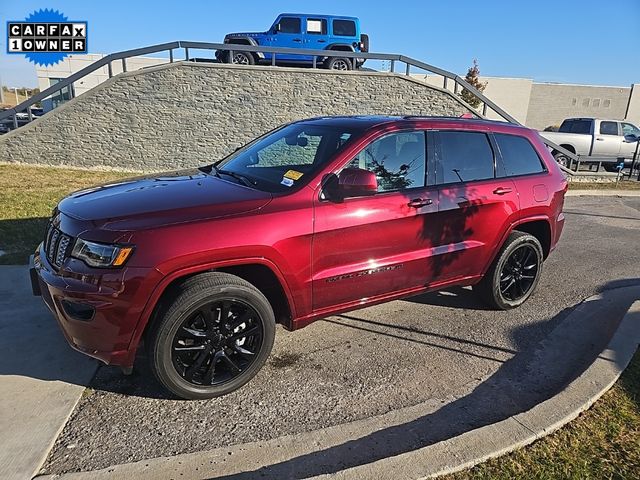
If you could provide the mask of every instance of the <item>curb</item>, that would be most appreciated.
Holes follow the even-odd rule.
[[[616,190],[612,189],[610,190],[604,189],[582,190],[573,190],[569,189],[565,194],[565,197],[588,196],[604,196],[627,197],[640,197],[640,190]]]
[[[459,471],[527,445],[553,432],[575,418],[589,407],[615,383],[632,358],[640,341],[640,286],[630,286],[609,291],[614,303],[627,299],[629,304],[634,301],[607,345],[588,368],[554,396],[528,410],[493,424],[487,425],[425,447],[331,473],[311,477],[321,479],[333,478],[350,479],[372,478],[383,479],[405,479],[430,478]],[[376,417],[302,434],[199,452],[139,461],[94,471],[41,476],[37,479],[139,479],[174,478],[195,479],[224,477],[236,479],[265,478],[307,478],[288,464],[294,460],[305,466],[307,457],[320,451],[322,459],[313,459],[332,470],[342,463],[330,453],[333,447],[350,450],[350,444],[367,435],[389,427],[400,427],[398,435],[403,435],[402,427],[417,417],[437,411],[441,406],[439,400],[427,402]],[[580,319],[595,314],[589,301],[603,298],[598,294],[580,303],[570,316]],[[385,446],[370,445],[371,451]],[[362,454],[354,448],[353,455]],[[279,463],[280,468],[270,468]]]

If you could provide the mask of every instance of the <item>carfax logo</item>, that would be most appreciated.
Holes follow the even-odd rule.
[[[69,21],[67,17],[57,11],[47,9],[37,11],[33,13],[23,21],[7,21],[7,52],[11,54],[24,54],[29,60],[38,65],[46,66],[56,64],[71,53],[87,53],[87,21]]]

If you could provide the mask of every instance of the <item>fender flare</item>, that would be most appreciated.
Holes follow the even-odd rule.
[[[280,283],[285,295],[292,317],[295,318],[295,305],[290,288],[284,276],[277,266],[271,261],[263,257],[246,257],[239,259],[233,259],[202,264],[195,265],[178,269],[166,274],[154,288],[145,305],[139,318],[129,344],[128,349],[129,355],[128,357],[132,365],[138,347],[143,334],[160,299],[170,284],[180,278],[225,267],[246,265],[253,264],[260,264],[270,269],[274,274]]]
[[[259,46],[256,40],[252,37],[246,36],[241,37],[235,37],[231,38],[227,44],[233,45],[235,44],[240,45],[247,44],[253,46]],[[262,60],[265,58],[264,53],[260,52],[249,52],[255,55]],[[240,42],[248,42],[246,43],[238,43]]]

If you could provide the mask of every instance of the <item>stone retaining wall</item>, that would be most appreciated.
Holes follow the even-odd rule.
[[[158,171],[204,164],[219,159],[259,135],[283,123],[308,117],[327,115],[405,114],[458,116],[470,110],[452,93],[401,75],[375,72],[340,72],[295,68],[237,66],[180,62],[121,74],[99,85],[26,126],[0,137],[0,162],[15,162],[82,167],[150,171]]]

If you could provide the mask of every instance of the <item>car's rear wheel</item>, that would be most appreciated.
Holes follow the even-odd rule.
[[[325,62],[325,68],[332,70],[340,70],[344,71],[351,70],[353,67],[351,60],[352,59],[340,57],[329,57]]]
[[[169,293],[158,313],[148,338],[149,358],[153,372],[162,385],[177,396],[186,399],[206,399],[227,394],[246,384],[263,366],[272,348],[275,334],[275,323],[273,310],[264,295],[251,284],[236,276],[217,272],[208,272],[191,278]]]
[[[543,258],[543,250],[537,238],[524,232],[514,231],[510,235],[498,255],[480,283],[474,286],[474,289],[488,305],[496,309],[505,310],[515,308],[523,304],[533,293],[539,281],[542,270]]]

